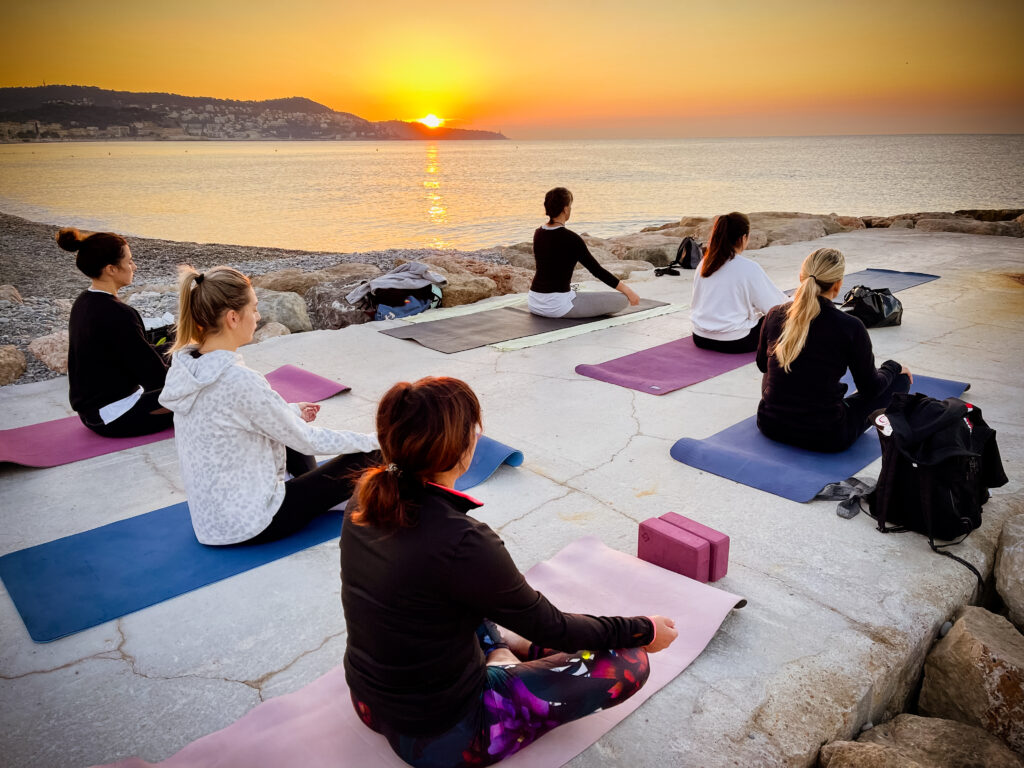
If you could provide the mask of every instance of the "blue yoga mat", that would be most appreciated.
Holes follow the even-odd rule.
[[[103,623],[338,537],[344,513],[338,510],[319,516],[300,532],[285,539],[256,545],[215,547],[200,544],[193,533],[187,504],[183,502],[0,557],[0,575],[34,642],[48,642]],[[486,480],[503,463],[518,467],[523,461],[522,453],[482,435],[469,470],[455,483],[458,490],[468,489]]]
[[[893,270],[869,268],[858,272],[846,274],[843,279],[843,289],[833,302],[841,305],[846,292],[856,286],[861,285],[874,289],[888,288],[893,293],[938,279],[940,276],[927,273],[897,271]],[[788,289],[785,294],[792,296],[796,289]]]
[[[869,429],[848,449],[841,453],[818,453],[776,442],[762,435],[756,425],[756,415],[702,440],[682,438],[671,447],[670,454],[676,461],[797,502],[811,501],[825,485],[851,477],[882,455],[875,429]],[[940,399],[960,395],[969,387],[967,383],[915,375],[912,390]]]

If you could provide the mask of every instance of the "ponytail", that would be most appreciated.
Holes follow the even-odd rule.
[[[735,256],[736,247],[744,236],[749,234],[750,228],[749,218],[741,213],[733,212],[716,218],[709,240],[706,253],[701,263],[701,277],[709,277]]]
[[[111,232],[83,233],[72,227],[66,227],[59,230],[55,235],[56,242],[63,250],[76,253],[76,267],[89,278],[95,279],[100,277],[105,267],[109,265],[117,265],[125,255],[124,249],[128,244],[126,238]]]
[[[788,310],[783,329],[772,351],[783,371],[789,373],[792,364],[805,347],[811,321],[821,312],[818,298],[843,278],[845,270],[845,258],[840,251],[830,248],[821,248],[810,254],[803,262],[800,272],[800,285]]]
[[[215,267],[202,274],[189,265],[180,265],[179,270],[179,308],[175,342],[171,349],[171,354],[192,343],[202,344],[208,334],[216,330],[223,314],[229,310],[239,311],[249,302],[250,280],[240,272],[230,267],[222,266]]]
[[[383,464],[366,470],[356,484],[348,517],[351,523],[391,531],[414,524],[414,513],[424,484],[436,476],[455,468],[471,445],[474,432],[481,420],[479,401],[469,385],[459,379],[444,377],[427,377],[414,383],[402,382],[394,385],[382,398],[378,407],[376,424]]]

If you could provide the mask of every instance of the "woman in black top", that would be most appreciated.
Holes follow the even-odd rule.
[[[547,317],[587,318],[614,313],[639,304],[639,297],[632,289],[601,266],[589,251],[582,237],[564,227],[571,214],[572,194],[567,188],[557,187],[546,193],[544,206],[550,221],[535,231],[533,242],[536,270],[528,296],[528,308],[534,314]],[[578,262],[599,280],[620,293],[598,292],[577,293],[571,289],[570,280]]]
[[[479,401],[466,383],[452,378],[430,378],[395,385],[380,401],[376,424],[384,464],[366,471],[359,480],[341,536],[341,594],[348,634],[344,665],[355,708],[365,725],[383,734],[399,757],[416,766],[490,765],[515,752],[556,726],[626,700],[643,685],[649,672],[647,654],[667,647],[676,636],[672,621],[663,617],[599,617],[562,613],[526,582],[493,530],[467,514],[481,503],[451,488],[471,462],[480,420]],[[503,633],[491,620],[510,628]]]
[[[876,370],[870,337],[863,323],[857,318],[838,309],[832,301],[841,291],[846,259],[837,249],[821,248],[809,255],[801,266],[799,286],[792,302],[773,307],[765,317],[756,357],[758,368],[763,372],[762,395],[757,414],[758,428],[769,438],[815,451],[838,452],[850,447],[868,426],[868,417],[873,411],[886,407],[895,393],[907,393],[912,382],[910,371],[891,359]],[[840,382],[848,367],[858,392],[846,398],[847,385]]]
[[[108,437],[128,437],[156,433],[172,426],[173,415],[157,402],[167,371],[166,361],[147,340],[142,319],[136,310],[118,299],[117,291],[131,283],[136,269],[127,240],[113,232],[84,234],[73,228],[63,228],[55,237],[62,249],[77,253],[76,265],[91,281],[91,286],[75,300],[70,314],[68,367],[70,403],[85,425],[98,434]]]

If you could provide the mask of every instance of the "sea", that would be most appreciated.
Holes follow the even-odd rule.
[[[0,211],[43,222],[163,239],[340,252],[429,247],[473,250],[530,240],[534,228],[544,221],[542,200],[549,187],[567,186],[574,194],[571,228],[603,238],[693,216],[738,210],[879,215],[974,208],[1024,208],[1024,135],[901,135],[643,140],[308,142],[95,142],[0,144]]]

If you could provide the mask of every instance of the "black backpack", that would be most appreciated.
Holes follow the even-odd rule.
[[[676,268],[691,269],[696,269],[703,257],[703,245],[692,237],[686,236],[680,243],[674,261],[665,267],[655,269],[656,276],[661,276],[666,274],[675,275],[680,274]]]
[[[955,397],[940,400],[916,393],[895,395],[889,407],[871,415],[882,448],[882,467],[875,489],[867,495],[869,514],[877,520],[879,530],[886,532],[916,531],[927,536],[932,550],[961,562],[972,570],[981,582],[981,576],[972,565],[942,549],[959,543],[981,523],[982,506],[989,498],[988,489],[1004,485],[1008,480],[1003,470],[994,432],[985,422],[980,408]],[[949,543],[936,545],[936,539]]]

